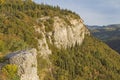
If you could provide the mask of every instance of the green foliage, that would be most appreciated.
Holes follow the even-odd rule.
[[[46,59],[45,60],[42,56],[38,55],[37,58],[38,67],[37,65],[38,73],[38,75],[40,78],[45,76],[41,75],[44,74],[46,75],[47,73],[48,64],[49,64]]]
[[[1,56],[3,57],[0,56],[0,63],[2,63],[6,62],[6,61],[5,57]]]
[[[37,4],[30,0],[24,0],[26,1],[18,0],[6,0],[4,4],[5,5],[0,5],[0,38],[0,52],[4,53],[2,54],[7,53],[13,51],[20,50],[22,49],[34,47],[37,48],[37,40],[34,38],[37,37],[39,39],[43,38],[42,37],[39,33],[35,32],[35,30],[33,26],[35,25],[44,24],[45,26],[45,31],[48,32],[52,31],[53,29],[54,19],[52,18],[57,16],[61,18],[69,25],[70,25],[70,23],[66,16],[68,16],[72,18],[79,18],[79,16],[75,13],[66,9],[60,9],[60,7],[56,6],[57,7],[41,4]],[[45,20],[39,21],[36,24],[36,19],[42,18],[47,16],[51,18]],[[5,0],[1,0],[2,3]],[[2,38],[1,36],[2,33]]]
[[[120,25],[118,24],[114,24],[112,25],[104,26],[100,26],[98,27],[102,27],[100,28],[97,27],[99,26],[94,26],[97,28],[94,29],[90,28],[92,34],[99,39],[100,39],[110,46],[111,48],[115,50],[119,53],[120,53],[120,45],[119,47],[120,43],[120,36],[119,38],[120,34],[120,31],[119,33],[120,27]],[[88,25],[88,27],[89,27],[89,26]]]
[[[29,47],[28,46],[23,40],[13,40],[9,43],[8,47],[9,46],[10,51],[13,51],[22,50]]]
[[[49,19],[44,22],[45,27],[45,31],[48,32],[53,31],[53,26],[54,22],[53,19]]]
[[[38,69],[40,70],[37,71],[40,71],[48,66],[48,63],[46,59],[45,59],[41,56],[37,56],[38,65]]]
[[[18,10],[14,10],[17,9],[21,8],[19,9],[23,8],[19,6],[23,4],[16,4],[15,2],[11,3],[11,1],[9,2],[8,0],[2,7],[4,8],[0,8],[1,12],[0,13],[1,13],[0,18],[0,44],[1,42],[0,47],[0,52],[5,53],[18,50],[24,49],[26,48],[37,47],[37,40],[35,39],[36,35],[35,31],[33,27],[34,21],[24,13]]]
[[[5,47],[5,42],[1,40],[0,41],[0,52],[4,52],[6,50]]]
[[[5,78],[4,76],[5,80],[20,80],[18,75],[17,74],[17,70],[18,70],[17,66],[12,64],[9,64],[7,65],[2,68],[2,74],[6,75],[5,76]],[[3,78],[3,80],[4,80],[4,79]]]
[[[52,46],[48,40],[47,41],[49,47],[52,51],[52,56],[51,54],[50,59],[52,63],[42,57],[38,56],[38,74],[39,76],[43,75],[45,76],[45,80],[119,80],[120,78],[120,57],[116,52],[112,50],[102,42],[96,39],[91,36],[87,36],[81,46],[76,44],[74,47],[69,47],[66,49],[63,48],[61,49],[56,48],[53,44]],[[43,23],[45,26],[45,31],[48,32],[52,31],[53,29],[54,20],[53,17],[59,17],[69,25],[71,25],[67,17],[73,18],[76,19],[80,18],[77,14],[68,10],[64,10],[57,6],[57,7],[41,4],[36,4],[30,0],[24,0],[26,1],[18,0],[5,0],[7,1],[3,4],[5,5],[0,5],[0,53],[5,53],[18,50],[24,49],[26,48],[37,47],[37,41],[35,38],[41,39],[43,36],[40,34],[36,33],[34,28],[33,26],[37,25],[41,26]],[[18,75],[16,75],[17,69],[18,68],[14,65],[8,65],[4,67],[3,67],[2,71],[3,71],[2,77],[6,77],[6,80],[19,80]],[[37,24],[36,19],[45,17],[46,16],[50,17],[50,18],[38,23]],[[50,67],[51,69],[51,65],[52,64],[51,74],[49,68]],[[0,61],[4,61],[3,57],[2,59],[1,57]],[[54,38],[52,41],[54,42]]]
[[[16,36],[12,35],[3,35],[5,36],[1,36],[0,45],[0,51],[2,54],[3,55],[8,52],[13,51],[22,50],[28,48],[28,44],[24,41]]]
[[[55,69],[54,68],[53,73],[55,80],[89,80],[107,80],[105,79],[114,80],[118,80],[120,77],[120,72],[119,74],[120,69],[120,65],[119,60],[120,62],[120,58],[119,54],[118,54],[102,42],[96,39],[91,36],[86,36],[86,37],[82,45],[80,46],[76,44],[74,47],[70,47],[66,49],[56,49],[56,51],[54,50],[51,56],[51,60],[53,64]],[[61,77],[62,75],[62,79]]]

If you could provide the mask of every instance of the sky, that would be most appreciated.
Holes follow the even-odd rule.
[[[116,24],[120,24],[120,0],[33,0],[37,3],[42,3],[51,5],[56,6],[58,5],[59,6],[62,8],[71,10],[75,12],[80,15],[80,17],[85,21],[83,22],[87,25],[103,25]]]

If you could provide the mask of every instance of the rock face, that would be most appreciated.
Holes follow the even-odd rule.
[[[8,59],[8,60],[10,64],[16,64],[18,67],[18,75],[20,76],[20,80],[39,80],[39,78],[37,74],[37,58],[36,57],[37,53],[36,49],[28,49],[30,50],[26,50],[12,53],[5,57]]]
[[[85,27],[82,21],[80,20],[82,19],[75,20],[77,19],[71,19],[70,22],[71,25],[67,25],[67,23],[65,26],[65,22],[60,19],[61,18],[56,17],[54,23],[54,35],[53,33],[54,39],[54,43],[53,41],[54,45],[55,45],[59,48],[64,47],[65,48],[69,46],[73,46],[76,44],[74,43],[81,44],[84,38],[86,33],[85,33],[87,29]]]
[[[90,34],[90,33],[83,23],[82,19],[77,19],[69,18],[70,25],[64,20],[59,17],[55,17],[53,18],[54,20],[53,26],[50,27],[52,27],[52,31],[46,32],[45,28],[46,26],[44,24],[40,27],[34,26],[36,32],[37,32],[42,35],[42,38],[40,39],[38,39],[38,46],[39,52],[40,54],[45,56],[49,54],[51,54],[51,49],[50,51],[49,45],[50,44],[56,46],[58,48],[65,48],[69,46],[70,48],[70,46],[74,46],[76,43],[80,45],[83,41],[86,34]],[[44,21],[50,18],[41,18],[45,20]],[[49,44],[47,43],[49,42]]]
[[[46,39],[45,30],[43,31],[38,27],[34,26],[36,32],[42,35],[42,38],[41,39],[37,39],[38,41],[38,50],[39,48],[38,53],[41,55],[48,56],[46,55],[51,54],[51,51],[48,46]]]

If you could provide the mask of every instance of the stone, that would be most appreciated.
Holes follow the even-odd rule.
[[[38,41],[38,52],[40,55],[45,57],[52,53],[51,49],[50,49],[49,45],[52,45],[58,48],[65,48],[73,46],[77,43],[77,44],[81,45],[84,39],[86,34],[90,34],[90,33],[86,27],[83,23],[83,20],[81,19],[75,19],[68,17],[68,19],[71,24],[70,26],[68,23],[67,23],[61,18],[57,16],[52,19],[54,19],[54,23],[53,26],[50,27],[53,27],[53,30],[49,32],[46,32],[45,29],[46,26],[44,24],[41,26],[40,27],[34,26],[36,32],[37,32],[43,36],[42,39],[37,39]],[[46,19],[46,17],[41,18],[44,19]]]
[[[37,53],[36,49],[32,48],[34,49],[29,49],[21,51],[18,51],[10,54],[5,57],[8,59],[9,64],[14,64],[18,66],[18,75],[20,76],[20,80],[39,80],[39,78],[37,74],[37,59],[36,55],[37,57]]]

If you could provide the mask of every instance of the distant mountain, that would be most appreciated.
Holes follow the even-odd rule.
[[[118,52],[120,53],[120,45],[119,47],[120,43],[120,24],[111,24],[113,25],[101,26],[88,26],[89,29],[94,36],[102,40],[106,43],[112,48]]]

